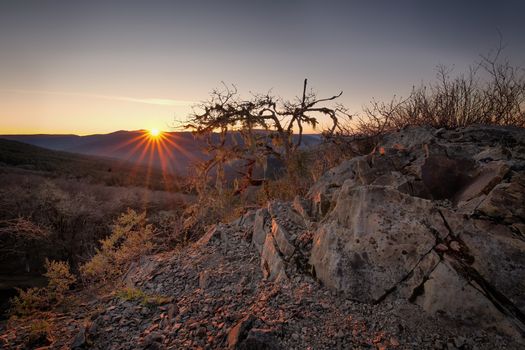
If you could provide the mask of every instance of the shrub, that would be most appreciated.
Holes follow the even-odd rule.
[[[185,218],[180,236],[181,241],[178,243],[186,243],[197,238],[207,230],[208,226],[220,222],[227,222],[237,217],[241,214],[244,207],[244,201],[240,196],[236,195],[234,189],[226,188],[220,190],[210,187],[207,191],[200,194],[196,203],[188,207],[184,214]]]
[[[150,216],[149,220],[154,226],[156,230],[155,241],[154,240],[156,246],[162,249],[167,249],[172,248],[184,241],[182,226],[183,224],[182,209],[176,210],[164,210]]]
[[[48,284],[46,288],[46,293],[48,294],[48,298],[54,299],[57,302],[61,302],[64,298],[65,294],[76,281],[76,278],[70,271],[69,265],[65,262],[61,261],[50,261],[46,259],[45,265],[46,269],[44,276],[48,278]]]
[[[47,321],[43,320],[36,320],[31,323],[30,329],[29,336],[25,345],[29,348],[34,348],[47,345],[52,342],[51,331],[51,326]]]
[[[11,299],[11,314],[14,315],[26,316],[37,310],[45,310],[63,301],[67,292],[76,281],[76,277],[71,274],[69,266],[67,262],[59,261],[50,261],[46,259],[45,265],[46,271],[43,275],[48,278],[48,283],[46,287],[39,288],[35,287],[24,290],[17,288],[18,295]]]
[[[502,45],[491,54],[483,56],[480,62],[472,66],[466,73],[453,76],[451,70],[444,66],[438,66],[436,80],[432,83],[413,88],[411,94],[405,99],[395,98],[388,103],[375,101],[364,109],[364,113],[356,121],[341,128],[344,136],[355,136],[377,137],[385,133],[410,126],[422,126],[429,125],[434,127],[451,129],[478,124],[525,127],[525,70],[520,67],[514,67],[506,60],[502,58]]]
[[[10,301],[11,305],[10,311],[11,315],[25,316],[29,315],[35,311],[44,309],[49,307],[49,301],[45,292],[45,288],[35,288],[37,287],[24,290],[17,288],[18,296],[13,297]]]
[[[114,224],[112,232],[107,238],[100,241],[101,247],[96,252],[92,259],[80,267],[81,274],[85,281],[106,281],[115,278],[123,273],[125,269],[131,262],[148,253],[152,250],[153,227],[146,224],[146,212],[139,214],[129,208],[126,213],[121,214]]]

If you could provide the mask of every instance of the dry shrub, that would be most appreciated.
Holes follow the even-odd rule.
[[[154,226],[156,231],[154,243],[157,248],[161,250],[167,250],[176,246],[183,241],[182,232],[183,223],[184,219],[180,210],[162,210],[150,216],[149,220]]]
[[[63,261],[50,261],[46,259],[45,265],[46,269],[46,273],[43,274],[48,280],[48,284],[46,288],[46,292],[48,296],[48,298],[57,302],[61,302],[69,289],[76,282],[76,278],[70,271],[69,264]]]
[[[44,320],[34,320],[31,324],[28,338],[26,344],[27,348],[39,348],[43,346],[48,345],[52,342],[52,333],[50,324]]]
[[[38,310],[46,310],[54,306],[63,302],[67,293],[76,280],[75,276],[70,272],[69,263],[61,261],[50,261],[46,259],[45,264],[46,273],[43,275],[48,278],[48,283],[46,287],[38,288],[30,288],[26,290],[17,289],[19,294],[11,300],[11,314],[15,315],[26,316]]]
[[[209,226],[218,222],[227,222],[236,218],[241,215],[245,207],[245,203],[241,197],[235,193],[234,189],[226,188],[219,190],[209,187],[199,194],[197,202],[186,209],[184,214],[185,218],[180,236],[181,240],[180,243],[186,243],[194,240],[200,237],[206,231]]]
[[[100,241],[101,247],[96,252],[92,259],[80,267],[80,271],[82,276],[85,281],[105,281],[113,279],[122,274],[131,262],[148,253],[153,249],[152,239],[154,234],[152,225],[146,225],[146,212],[140,214],[129,208],[126,213],[121,214],[114,224],[112,232],[107,238]]]
[[[293,200],[296,195],[305,196],[313,184],[328,170],[338,165],[344,160],[353,157],[357,153],[351,152],[346,148],[336,144],[326,142],[314,148],[303,150],[299,150],[295,152],[288,162],[282,175],[274,179],[268,179],[258,193],[258,203],[262,205],[271,200]]]
[[[34,287],[26,290],[16,289],[19,295],[14,297],[10,300],[11,305],[10,314],[20,316],[26,316],[31,314],[37,310],[41,310],[50,307],[44,288],[38,288]]]
[[[339,136],[350,137],[354,140],[361,140],[365,137],[376,138],[385,133],[411,126],[428,126],[451,129],[480,124],[525,127],[525,69],[513,66],[508,61],[502,58],[502,45],[493,53],[483,56],[480,62],[470,67],[466,73],[453,76],[451,69],[444,66],[438,66],[436,80],[432,83],[413,88],[411,94],[405,99],[395,98],[389,102],[383,102],[373,101],[356,120],[342,128]]]

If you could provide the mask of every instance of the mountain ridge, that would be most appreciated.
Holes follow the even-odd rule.
[[[196,137],[191,131],[180,131],[164,132],[159,146],[152,147],[153,151],[147,148],[148,144],[156,145],[149,137],[146,129],[132,131],[120,130],[106,134],[95,134],[82,136],[71,134],[52,134],[0,135],[0,138],[17,141],[53,150],[82,154],[114,158],[144,165],[152,166],[165,171],[182,175],[188,174],[190,166],[194,163],[208,158],[204,151],[205,141]],[[305,134],[302,141],[305,147],[318,144],[321,136],[317,134]]]

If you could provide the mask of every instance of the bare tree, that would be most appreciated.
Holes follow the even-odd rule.
[[[220,191],[225,182],[225,166],[230,163],[242,162],[241,178],[239,191],[251,184],[257,184],[265,179],[253,179],[254,170],[257,165],[266,166],[268,157],[274,157],[286,163],[302,144],[305,127],[317,128],[320,116],[328,117],[332,126],[326,131],[329,135],[339,129],[339,117],[348,115],[346,108],[338,103],[333,106],[328,104],[339,98],[342,93],[326,98],[320,98],[312,91],[307,89],[307,79],[305,79],[301,96],[291,101],[285,101],[268,93],[264,94],[252,94],[252,98],[248,100],[241,99],[235,86],[223,85],[223,89],[212,91],[210,99],[195,107],[185,128],[205,137],[207,141],[207,152],[212,156],[209,160],[201,164],[199,168],[202,187],[208,183],[211,172],[214,171],[216,178],[215,185]]]

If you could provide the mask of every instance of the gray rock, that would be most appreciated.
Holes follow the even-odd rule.
[[[525,133],[523,129],[496,127],[471,127],[463,129],[435,131],[431,128],[410,128],[386,136],[372,154],[345,161],[321,177],[308,194],[315,217],[322,219],[314,236],[310,261],[316,276],[325,285],[359,301],[377,303],[385,299],[403,298],[419,304],[430,314],[446,315],[463,323],[485,328],[495,327],[509,334],[525,333],[525,238],[525,177],[523,163],[525,156]]]
[[[327,221],[319,229],[315,235],[310,262],[315,268],[316,276],[327,285],[346,292],[355,299],[371,303],[380,299],[415,269],[423,257],[431,252],[436,243],[436,232],[439,237],[445,237],[448,232],[439,214],[430,201],[409,196],[389,187],[373,186],[362,186],[355,188],[345,185],[339,195],[336,206]]]
[[[493,190],[489,193],[483,202],[478,206],[477,210],[480,214],[488,216],[508,223],[521,222],[525,221],[525,174],[521,174],[517,175],[514,175],[510,183],[501,183],[495,186]]]
[[[71,345],[71,349],[79,349],[83,348],[86,343],[86,329],[85,327],[81,327],[79,331],[75,337]]]
[[[242,349],[241,345],[242,341],[246,338],[248,331],[252,328],[253,324],[256,319],[251,313],[239,321],[229,332],[227,338],[228,349]]]
[[[276,336],[272,330],[266,329],[252,328],[248,333],[246,339],[243,340],[239,346],[240,349],[249,350],[277,350],[281,348],[278,341]]]
[[[256,247],[259,252],[261,252],[266,239],[266,236],[269,231],[268,229],[269,225],[267,223],[270,217],[267,208],[262,208],[257,210],[255,214],[253,227],[252,244]]]
[[[287,279],[285,268],[285,264],[277,248],[275,240],[272,234],[267,234],[264,245],[261,254],[261,266],[263,273],[264,277],[270,280],[275,281],[279,281]]]
[[[272,230],[271,232],[274,238],[277,245],[278,249],[286,260],[289,260],[295,251],[295,247],[291,241],[290,235],[285,228],[278,223],[274,218],[272,221]]]
[[[468,201],[482,194],[487,194],[496,185],[501,182],[510,169],[506,162],[500,161],[495,162],[491,162],[483,166],[478,170],[479,174],[459,192],[456,198],[456,202]]]

